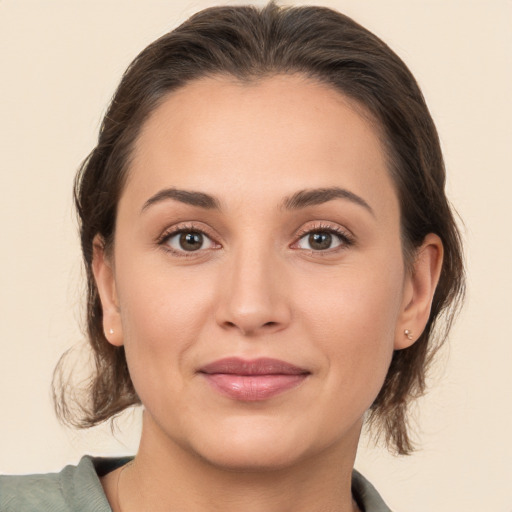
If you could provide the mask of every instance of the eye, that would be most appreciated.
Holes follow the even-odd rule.
[[[302,235],[296,245],[296,248],[313,251],[326,251],[352,245],[352,241],[348,234],[345,233],[337,228],[316,228],[300,234]]]
[[[217,246],[206,234],[199,230],[183,228],[165,235],[161,243],[167,246],[171,250],[176,253],[191,252],[214,248]]]

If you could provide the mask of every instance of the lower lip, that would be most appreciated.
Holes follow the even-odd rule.
[[[259,401],[268,399],[278,395],[301,384],[307,376],[307,374],[290,375],[286,374],[255,375],[220,374],[203,374],[212,387],[224,395],[234,400],[247,401]]]

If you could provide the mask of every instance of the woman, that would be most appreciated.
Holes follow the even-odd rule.
[[[79,424],[93,426],[140,402],[145,407],[140,448],[133,461],[83,458],[78,467],[67,467],[58,475],[2,478],[2,510],[131,510],[389,511],[377,492],[353,467],[361,428],[365,420],[384,435],[390,448],[403,455],[413,449],[407,430],[407,406],[424,388],[425,369],[437,345],[433,328],[441,313],[452,310],[464,291],[460,241],[444,192],[444,168],[436,131],[417,84],[401,60],[380,40],[345,16],[325,8],[280,8],[271,2],[266,8],[222,7],[204,10],[145,49],[129,67],[105,116],[97,145],[83,165],[76,180],[76,197],[88,284],[88,336],[97,362],[87,402]],[[61,397],[57,403],[63,415],[69,410]]]

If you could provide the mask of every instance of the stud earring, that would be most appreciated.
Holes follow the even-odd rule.
[[[111,327],[109,330],[109,334],[111,335],[114,334],[114,331]]]
[[[404,332],[405,336],[410,340],[414,339],[413,338],[411,331],[409,329],[405,329]]]

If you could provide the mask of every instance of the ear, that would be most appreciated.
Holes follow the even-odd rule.
[[[412,268],[404,283],[404,293],[401,312],[397,325],[394,348],[398,350],[411,346],[421,335],[429,319],[434,293],[438,283],[441,271],[443,258],[443,245],[441,239],[436,234],[430,233],[425,238],[422,245],[417,249]]]
[[[105,244],[102,236],[96,235],[93,241],[93,253],[92,268],[101,303],[103,315],[103,328],[106,339],[114,346],[123,346],[123,334],[114,275],[113,262],[105,250]]]

